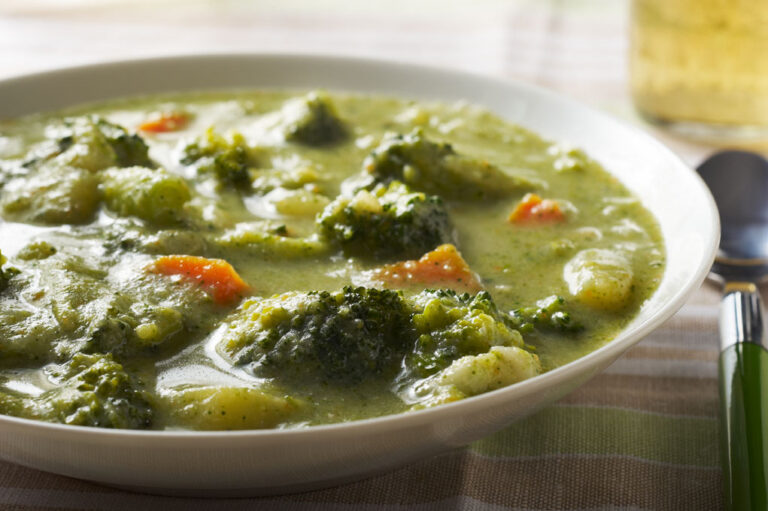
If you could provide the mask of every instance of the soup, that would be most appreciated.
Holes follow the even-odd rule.
[[[202,93],[123,100],[0,123],[0,252],[0,413],[33,419],[96,427],[211,430],[300,427],[399,413],[458,400],[513,384],[574,360],[612,340],[656,289],[664,270],[664,246],[654,218],[625,187],[581,150],[552,142],[473,105],[417,102],[396,98],[315,92],[249,91],[234,93]]]

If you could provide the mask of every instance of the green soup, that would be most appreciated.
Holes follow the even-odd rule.
[[[434,406],[500,388],[570,362],[612,340],[656,289],[664,268],[664,248],[656,221],[631,193],[584,152],[545,139],[468,104],[421,103],[386,97],[337,94],[253,91],[228,94],[188,94],[119,101],[0,123],[0,261],[0,413],[40,420],[101,427],[171,429],[238,429],[292,427],[347,421]]]

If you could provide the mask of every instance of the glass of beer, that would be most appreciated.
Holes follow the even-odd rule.
[[[630,51],[630,80],[633,99],[638,110],[647,119],[685,136],[728,143],[768,142],[768,0],[633,0],[631,18]]]

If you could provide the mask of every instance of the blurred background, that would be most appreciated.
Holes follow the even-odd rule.
[[[122,58],[185,53],[274,51],[281,52],[326,53],[382,58],[456,68],[479,73],[522,80],[544,86],[624,117],[634,117],[628,93],[627,67],[629,0],[369,0],[363,1],[319,0],[5,0],[0,1],[0,78],[43,69]]]
[[[691,164],[695,165],[716,146],[746,139],[768,140],[768,2],[757,0],[404,0],[1,0],[0,5],[0,77],[57,67],[115,59],[187,53],[257,52],[321,53],[371,57],[450,67],[499,77],[519,79],[552,89],[639,124],[641,120],[632,105],[632,96],[647,118],[667,128],[653,132]],[[707,136],[705,145],[670,136],[672,132]],[[708,130],[714,120],[716,130]]]

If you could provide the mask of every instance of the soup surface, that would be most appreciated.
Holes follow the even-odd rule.
[[[605,344],[627,324],[656,288],[664,269],[664,248],[655,220],[630,192],[582,151],[554,143],[469,104],[420,103],[387,97],[295,92],[253,91],[224,94],[190,94],[124,100],[0,123],[0,413],[41,420],[99,427],[208,430],[292,427],[346,421],[433,406],[500,388],[565,364]]]

